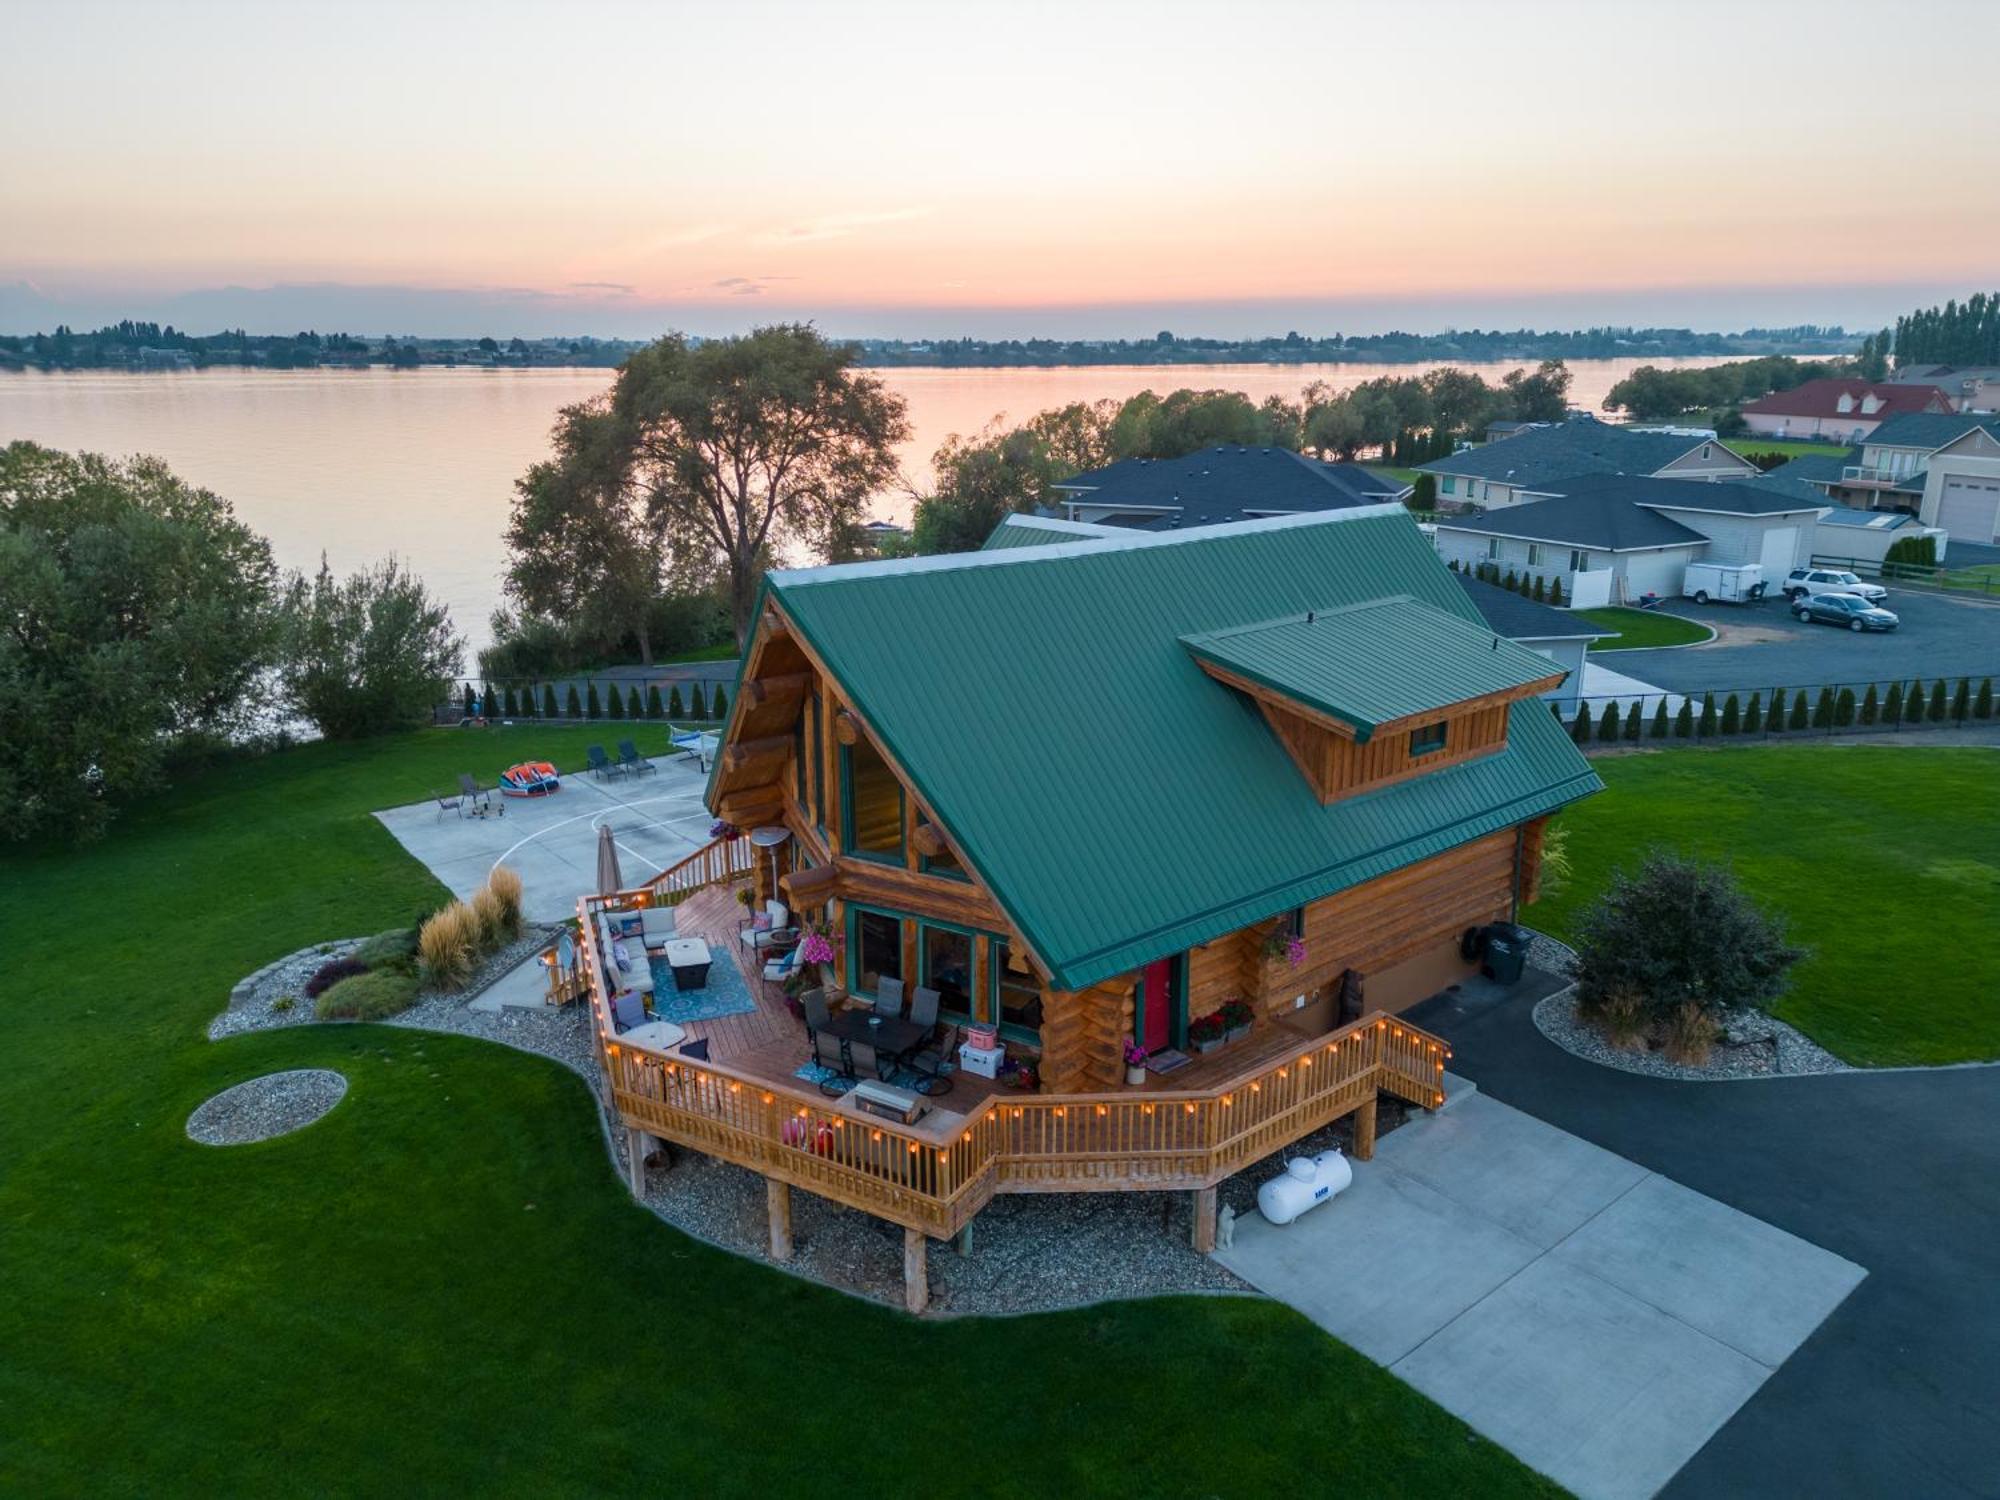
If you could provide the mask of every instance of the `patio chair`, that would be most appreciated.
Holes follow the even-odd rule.
[[[657,769],[651,761],[639,753],[632,739],[624,739],[618,742],[619,765],[629,773],[635,775],[652,772]]]
[[[462,795],[453,795],[448,792],[434,791],[433,795],[438,805],[438,817],[441,819],[445,811],[450,810],[456,811],[461,819],[465,816]]]
[[[900,1016],[903,1007],[904,989],[902,980],[881,975],[877,981],[876,992],[873,1009],[879,1014],[889,1017]]]
[[[599,744],[591,744],[586,747],[586,752],[589,771],[601,780],[608,775],[614,776],[624,774],[626,768],[610,760],[603,746]]]
[[[937,1028],[942,996],[938,990],[919,986],[912,993],[908,1018],[911,1022],[924,1028],[926,1038]]]
[[[476,815],[484,817],[493,811],[495,805],[490,791],[479,787],[470,773],[459,773],[459,785],[464,802]]]
[[[955,1081],[951,1071],[954,1067],[960,1030],[956,1025],[946,1024],[934,1034],[931,1044],[922,1046],[906,1058],[907,1066],[921,1076],[920,1080],[914,1087],[914,1091],[925,1096],[936,1096],[950,1093]]]

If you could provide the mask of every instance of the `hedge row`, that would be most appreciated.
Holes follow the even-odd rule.
[[[1503,576],[1496,562],[1479,562],[1470,569],[1471,576],[1538,602],[1560,607],[1566,602],[1560,575],[1544,580],[1543,576],[1519,573],[1510,567]],[[1447,564],[1452,572],[1466,571],[1456,559]]]
[[[1577,744],[1674,738],[1708,738],[1747,734],[1757,735],[1863,726],[1982,721],[1994,718],[1993,681],[1988,676],[1975,688],[1963,676],[1951,687],[1941,677],[1926,687],[1921,679],[1890,684],[1883,694],[1871,683],[1858,701],[1851,687],[1821,688],[1815,698],[1806,690],[1773,689],[1767,709],[1763,692],[1729,693],[1718,707],[1715,693],[1704,694],[1698,711],[1691,700],[1684,699],[1677,713],[1670,716],[1663,698],[1648,717],[1637,700],[1622,709],[1616,701],[1607,701],[1595,712],[1588,703],[1580,704],[1569,728]],[[1551,705],[1559,721],[1562,707]]]
[[[601,698],[597,681],[591,680],[581,696],[575,683],[568,684],[564,701],[559,705],[555,686],[543,684],[538,695],[534,686],[497,688],[488,683],[482,695],[469,683],[464,685],[461,697],[462,710],[468,719],[482,713],[488,718],[522,719],[697,720],[723,720],[727,715],[727,694],[721,683],[716,684],[710,697],[699,680],[687,683],[687,697],[683,701],[681,684],[672,684],[664,701],[656,684],[648,684],[643,699],[636,685],[607,684]]]

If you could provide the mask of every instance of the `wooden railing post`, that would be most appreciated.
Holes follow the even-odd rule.
[[[793,1247],[791,1187],[786,1183],[774,1178],[766,1178],[767,1210],[769,1221],[770,1252],[773,1260],[786,1261],[792,1257]]]
[[[1192,1196],[1193,1216],[1192,1243],[1194,1251],[1204,1254],[1212,1253],[1216,1247],[1218,1189],[1212,1185],[1195,1191]]]
[[[1365,1161],[1372,1159],[1376,1142],[1378,1099],[1372,1090],[1366,1100],[1360,1105],[1355,1114],[1353,1153],[1356,1160]]]

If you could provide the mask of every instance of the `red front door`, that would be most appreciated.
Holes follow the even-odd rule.
[[[1170,1035],[1171,991],[1171,961],[1163,959],[1148,965],[1142,972],[1143,998],[1142,1043],[1150,1053],[1168,1048]]]

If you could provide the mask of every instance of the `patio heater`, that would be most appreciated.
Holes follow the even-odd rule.
[[[753,847],[770,852],[771,868],[770,890],[775,900],[778,893],[777,851],[790,837],[789,828],[777,825],[754,827],[747,836]]]

